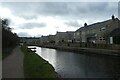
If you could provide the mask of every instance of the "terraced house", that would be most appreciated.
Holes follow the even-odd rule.
[[[74,36],[76,42],[82,42],[89,43],[104,44],[114,44],[115,42],[115,36],[117,36],[117,38],[120,38],[119,34],[120,36],[120,21],[119,19],[114,17],[114,15],[112,15],[112,19],[111,19],[101,22],[96,23],[89,25],[88,26],[86,22],[84,25],[84,26],[75,31]]]
[[[73,42],[74,36],[74,32],[72,31],[68,31],[64,32],[57,32],[55,36],[55,43],[57,44],[63,42],[68,43],[69,42]]]

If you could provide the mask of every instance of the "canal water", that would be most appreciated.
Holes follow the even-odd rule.
[[[55,69],[56,72],[63,78],[107,78],[120,77],[120,57],[105,56],[92,55],[81,54],[78,52],[79,53],[73,52],[71,52],[59,50],[46,48],[36,47],[36,53],[44,59],[48,61]],[[31,47],[35,47],[33,46],[28,46]]]

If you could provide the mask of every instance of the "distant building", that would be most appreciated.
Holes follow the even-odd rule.
[[[55,40],[56,44],[62,42],[72,42],[74,39],[74,32],[72,31],[69,31],[65,32],[57,32],[55,38]]]
[[[40,40],[40,44],[45,44],[49,43],[48,37],[49,38],[48,36],[41,36]]]
[[[84,26],[75,31],[74,36],[76,42],[82,42],[91,43],[106,44],[113,44],[112,39],[113,39],[112,36],[109,35],[111,32],[120,27],[119,23],[120,25],[120,20],[119,19],[114,17],[113,15],[112,18],[112,19],[101,22],[96,23],[89,25],[88,26],[86,22],[84,25]]]
[[[102,44],[120,44],[120,21],[119,19],[114,17],[114,15],[112,15],[112,19],[107,20],[105,21],[92,24],[88,25],[86,22],[83,27],[80,28],[75,31],[58,32],[57,31],[56,35],[41,36],[42,37],[35,39],[37,38],[26,38],[20,39],[26,42],[27,44],[38,43],[44,45],[45,45],[53,43],[57,44],[62,43],[73,43],[71,42],[80,43],[87,43]]]
[[[49,35],[48,38],[49,43],[55,43],[55,35]]]
[[[67,31],[66,34],[67,34],[66,41],[69,42],[73,42],[74,40],[74,31]]]
[[[39,43],[39,39],[41,38],[37,37],[20,37],[20,43],[23,43],[27,45],[31,45],[38,44]]]

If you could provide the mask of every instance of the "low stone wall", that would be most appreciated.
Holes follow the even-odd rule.
[[[116,50],[120,50],[120,45],[114,44],[97,44],[83,43],[58,43],[60,44],[55,45],[57,44],[43,44],[46,45],[55,46],[59,46],[72,47],[77,47],[88,48],[92,48],[101,49],[105,49]]]

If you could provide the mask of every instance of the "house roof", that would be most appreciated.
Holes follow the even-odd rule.
[[[85,27],[82,27],[78,29],[74,32],[79,32],[83,30],[84,30]]]
[[[73,31],[67,31],[65,32],[58,32],[55,34],[62,34],[60,35],[67,34],[71,34],[75,32]]]
[[[99,28],[104,27],[113,21],[112,19],[108,20],[102,22],[98,22],[93,24],[87,25],[85,28],[84,26],[75,31],[76,32],[86,30],[93,28]],[[118,18],[115,18],[115,20],[120,21]]]

